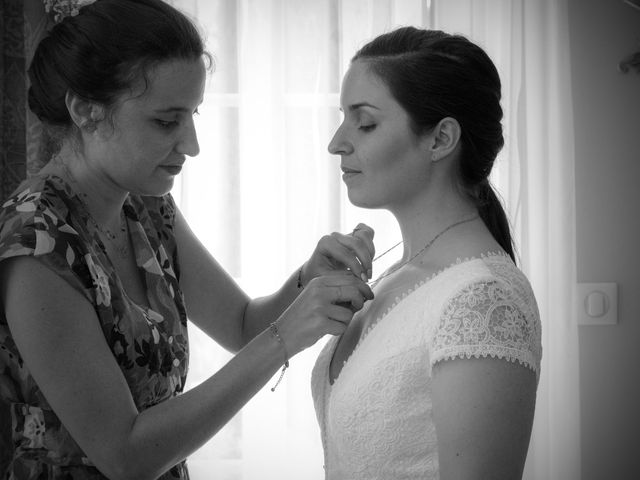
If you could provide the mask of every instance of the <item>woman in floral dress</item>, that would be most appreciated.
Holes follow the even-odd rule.
[[[192,22],[161,0],[98,0],[58,23],[38,47],[30,68],[29,105],[60,142],[55,156],[38,175],[25,181],[0,207],[0,477],[7,479],[118,479],[189,478],[185,459],[215,434],[293,356],[327,334],[341,334],[353,315],[373,295],[361,277],[371,266],[372,232],[366,228],[356,236],[333,235],[323,238],[309,260],[272,296],[251,300],[196,239],[168,193],[187,156],[199,154],[193,116],[202,100],[209,57]],[[183,393],[189,360],[187,317],[236,356],[217,373],[192,390]]]

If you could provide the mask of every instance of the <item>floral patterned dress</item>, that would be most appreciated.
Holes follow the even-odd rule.
[[[188,365],[188,345],[186,313],[183,296],[178,283],[177,254],[173,231],[175,206],[170,195],[159,197],[129,196],[124,206],[124,212],[134,248],[137,265],[144,280],[149,308],[137,305],[125,293],[84,204],[65,181],[56,176],[38,176],[25,181],[0,209],[0,262],[8,258],[26,255],[36,257],[93,304],[106,340],[126,379],[137,408],[141,411],[181,393],[185,384]],[[0,313],[0,477],[4,479],[100,479],[105,478],[91,463],[52,410],[24,363],[12,338],[3,309]],[[162,479],[189,478],[184,461],[163,475]]]

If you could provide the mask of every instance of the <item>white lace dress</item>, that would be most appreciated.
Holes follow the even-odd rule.
[[[541,357],[541,333],[538,309],[529,282],[507,256],[492,254],[481,258],[461,261],[419,284],[396,301],[363,336],[332,386],[329,382],[329,366],[338,338],[332,338],[321,352],[312,373],[312,391],[325,454],[325,473],[328,480],[438,479],[438,443],[431,410],[431,368],[436,362],[459,357],[495,357],[519,362],[535,371],[538,377]]]

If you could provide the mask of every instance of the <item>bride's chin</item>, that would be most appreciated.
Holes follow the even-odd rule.
[[[357,194],[348,191],[348,196],[350,203],[356,207],[368,209],[382,208],[372,201],[372,200],[360,195],[355,195]]]

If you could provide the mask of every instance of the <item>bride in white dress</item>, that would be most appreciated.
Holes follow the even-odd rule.
[[[488,180],[495,157],[503,145],[500,78],[487,54],[463,37],[405,27],[376,38],[357,53],[343,81],[340,103],[345,118],[328,147],[331,153],[339,155],[350,200],[356,207],[388,209],[398,220],[403,238],[403,257],[374,282],[375,299],[358,312],[342,336],[330,339],[318,359],[312,375],[312,390],[323,441],[326,479],[457,479],[521,479],[532,426],[541,356],[539,313],[529,281],[516,266],[507,217]],[[364,226],[351,234],[370,242],[373,232]]]

